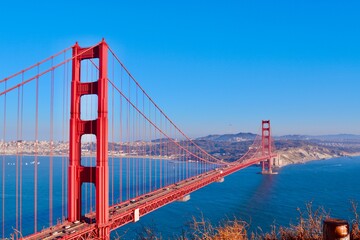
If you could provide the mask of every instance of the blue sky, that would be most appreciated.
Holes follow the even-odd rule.
[[[0,42],[1,48],[0,69],[0,78],[5,77],[73,44],[77,41],[83,46],[91,45],[100,41],[103,36],[137,79],[174,122],[190,136],[200,136],[214,133],[257,132],[262,119],[271,119],[274,134],[313,134],[360,133],[360,1],[144,1],[64,1],[1,1],[0,6]]]

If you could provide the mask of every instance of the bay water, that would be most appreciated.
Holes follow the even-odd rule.
[[[182,234],[183,231],[187,231],[192,222],[193,216],[197,219],[203,218],[216,225],[225,220],[234,218],[246,221],[249,225],[249,231],[258,232],[268,232],[271,225],[288,226],[292,223],[297,223],[299,215],[297,208],[305,210],[306,204],[311,202],[314,208],[321,206],[333,217],[349,220],[354,218],[350,202],[353,201],[360,204],[360,157],[344,157],[326,160],[314,161],[303,164],[288,165],[280,169],[278,175],[259,175],[260,168],[255,166],[244,169],[226,177],[224,183],[214,183],[191,194],[191,199],[186,202],[175,202],[165,206],[141,218],[139,222],[128,224],[112,232],[112,239],[120,235],[124,239],[135,239],[142,234],[145,228],[150,228],[165,239],[171,239]],[[23,234],[31,233],[33,229],[33,157],[23,157],[23,201],[22,206],[23,226]],[[16,157],[6,156],[6,162],[5,193],[4,197],[6,205],[5,214],[5,237],[13,232],[15,211],[15,182],[14,178]],[[38,229],[48,224],[48,174],[39,174],[39,182]],[[54,157],[54,222],[61,217],[62,207],[66,210],[66,206],[62,206],[61,187],[61,166],[63,159]],[[48,157],[39,157],[39,172],[43,173],[48,171]],[[162,164],[173,164],[168,166],[170,176],[176,163],[181,169],[181,163],[162,161]],[[154,159],[148,159],[146,161],[158,162]],[[122,171],[127,171],[125,166]],[[1,198],[0,207],[3,200]],[[142,165],[148,166],[148,163]]]
[[[198,220],[202,217],[215,225],[227,219],[231,220],[235,218],[246,221],[249,225],[249,232],[270,232],[271,225],[286,226],[298,223],[299,213],[298,208],[305,213],[306,204],[312,203],[313,209],[322,207],[333,217],[349,220],[354,218],[351,203],[353,201],[360,204],[360,157],[345,157],[326,160],[312,161],[305,164],[288,165],[280,169],[278,175],[259,175],[260,167],[250,167],[237,172],[225,178],[224,183],[214,183],[191,194],[191,200],[185,203],[177,202],[168,205],[140,219],[139,223],[133,223],[119,229],[117,234],[113,232],[113,236],[120,235],[124,239],[134,239],[143,233],[144,228],[150,228],[160,235],[165,239],[171,239],[182,234],[183,230],[187,231],[192,222],[192,216]]]

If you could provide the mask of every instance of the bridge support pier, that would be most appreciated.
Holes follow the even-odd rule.
[[[181,202],[186,202],[190,200],[190,194],[184,196],[177,201]]]
[[[267,159],[269,160],[263,161],[261,162],[262,166],[262,170],[261,173],[264,174],[274,174],[273,170],[272,169],[273,163],[272,158]]]
[[[224,180],[225,182],[224,177],[221,178],[216,181],[219,183],[220,183],[224,182]]]

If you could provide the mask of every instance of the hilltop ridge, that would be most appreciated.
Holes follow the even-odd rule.
[[[256,136],[256,134],[250,133],[240,133],[242,132],[235,134],[218,134],[210,135],[203,137],[196,138],[196,140],[202,140],[217,141],[221,141],[238,142],[243,141],[254,140]]]
[[[276,150],[280,157],[280,162],[281,166],[297,163],[304,163],[311,160],[327,159],[336,157],[360,155],[360,135],[350,134],[336,134],[332,135],[291,135],[277,136],[273,137]],[[235,134],[222,134],[210,135],[198,138],[195,141],[202,147],[214,155],[225,160],[233,161],[241,157],[252,143],[256,136],[256,134],[250,133],[239,133]]]

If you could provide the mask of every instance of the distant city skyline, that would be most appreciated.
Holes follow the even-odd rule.
[[[166,1],[135,1],[131,2],[109,1],[87,1],[82,3],[65,0],[58,3],[43,1],[30,2],[26,1],[1,3],[2,12],[0,19],[2,23],[0,43],[2,47],[0,62],[0,80],[77,42],[82,46],[89,46],[98,42],[104,37],[135,77],[154,100],[175,123],[190,137],[198,137],[215,134],[246,132],[257,133],[263,119],[270,119],[274,135],[298,134],[309,135],[336,134],[360,134],[360,29],[360,1],[303,1],[299,2],[279,1],[274,2],[262,1],[182,1],[177,3]]]

